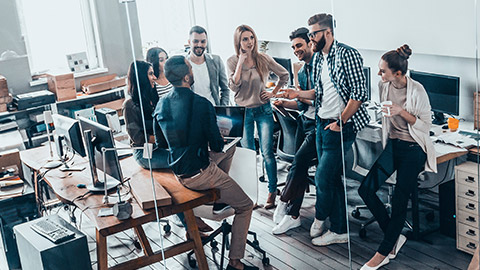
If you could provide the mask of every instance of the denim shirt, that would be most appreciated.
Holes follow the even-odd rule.
[[[312,55],[312,57],[309,62],[310,63],[305,63],[302,68],[298,71],[298,76],[297,74],[299,86],[302,90],[309,90],[313,89],[313,77],[312,73],[313,69],[313,64],[314,58]],[[297,105],[299,110],[305,113],[308,109],[309,105],[300,101],[297,100]],[[308,84],[307,75],[308,77],[307,69],[310,65],[310,69],[309,73],[310,77],[311,87],[312,88],[308,89]]]
[[[212,151],[217,152],[221,152],[224,146],[224,142],[217,125],[215,110],[213,106],[207,99],[196,94],[189,88],[174,87],[173,91],[162,97],[159,101],[154,112],[154,127],[155,139],[158,147],[165,148],[169,147],[169,165],[176,175],[193,173],[209,165],[209,146]]]

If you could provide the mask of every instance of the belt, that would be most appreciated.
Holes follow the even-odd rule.
[[[335,119],[325,119],[318,117],[318,120],[322,123],[332,123],[338,121]]]
[[[208,168],[209,164],[203,168],[201,168],[198,170],[191,172],[193,173],[187,173],[178,175],[176,176],[183,179],[190,178],[194,177],[200,174],[206,169]]]

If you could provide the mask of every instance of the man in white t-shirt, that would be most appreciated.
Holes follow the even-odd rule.
[[[207,43],[208,42],[206,30],[200,26],[193,26],[190,31],[188,42],[190,46],[190,51],[187,58],[192,66],[192,70],[195,78],[195,82],[192,88],[194,92],[206,98],[214,105],[229,105],[229,97],[230,91],[223,61],[221,60],[220,56],[206,53]]]

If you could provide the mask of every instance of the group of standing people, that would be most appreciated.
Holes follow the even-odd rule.
[[[130,66],[128,91],[131,97],[124,104],[125,118],[132,145],[140,147],[145,143],[156,143],[153,158],[149,160],[143,157],[143,150],[135,150],[134,157],[140,165],[146,168],[171,168],[181,183],[187,187],[196,190],[215,188],[220,189],[220,202],[230,205],[235,211],[228,269],[259,269],[242,263],[253,204],[249,198],[228,174],[234,150],[223,154],[223,141],[217,125],[213,105],[228,105],[230,90],[234,92],[235,105],[246,106],[244,133],[241,142],[243,147],[254,149],[254,131],[256,126],[267,175],[269,192],[265,208],[274,208],[277,194],[277,167],[273,147],[273,133],[274,123],[270,99],[277,96],[274,105],[301,110],[297,133],[296,154],[287,178],[287,184],[281,195],[273,216],[276,225],[271,232],[280,234],[301,225],[299,212],[307,182],[307,169],[314,158],[318,160],[315,177],[316,193],[315,218],[310,229],[312,244],[322,246],[348,241],[344,185],[342,177],[344,154],[352,145],[358,132],[368,124],[370,120],[363,103],[368,99],[363,68],[363,59],[357,50],[336,40],[334,36],[335,21],[330,14],[317,14],[308,19],[308,28],[303,27],[293,31],[290,37],[294,53],[304,64],[298,74],[298,89],[281,89],[288,81],[288,72],[271,57],[258,51],[258,40],[253,28],[241,24],[234,32],[234,55],[227,60],[227,73],[220,57],[207,53],[207,34],[204,28],[195,25],[190,32],[190,50],[189,55],[169,57],[161,48],[151,48],[147,54],[147,62],[137,61]],[[406,239],[401,233],[406,215],[408,199],[422,170],[436,171],[435,152],[429,137],[431,121],[429,100],[423,86],[406,75],[411,48],[405,45],[398,49],[385,53],[379,63],[380,89],[380,101],[393,101],[383,109],[390,112],[383,120],[383,140],[385,149],[361,184],[358,192],[377,220],[384,233],[384,238],[376,254],[361,269],[377,269],[395,258]],[[388,214],[375,192],[396,170],[397,182],[392,204],[392,214]],[[270,71],[280,77],[273,91],[266,91],[265,84]],[[331,226],[326,228],[327,217]]]

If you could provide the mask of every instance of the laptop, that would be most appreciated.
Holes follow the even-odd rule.
[[[245,119],[245,107],[237,106],[215,106],[215,110],[217,118],[217,124],[219,128],[220,132],[226,141],[223,150],[225,152],[240,141],[243,136],[244,123]]]

